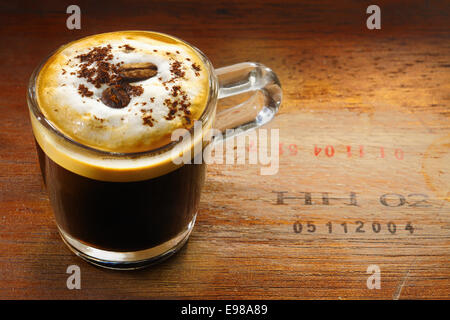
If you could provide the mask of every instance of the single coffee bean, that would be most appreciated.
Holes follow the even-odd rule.
[[[122,108],[126,107],[129,103],[130,102],[130,98],[126,90],[123,88],[119,86],[111,86],[113,87],[109,87],[103,91],[101,101],[106,105],[112,108]]]
[[[139,81],[147,79],[152,77],[157,74],[157,66],[152,63],[128,63],[130,64],[125,64],[121,66],[119,71],[119,75],[124,81],[131,82]]]

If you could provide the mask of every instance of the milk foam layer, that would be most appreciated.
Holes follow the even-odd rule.
[[[94,148],[112,152],[129,153],[151,150],[162,146],[170,142],[171,133],[178,128],[190,128],[194,121],[200,118],[207,104],[209,89],[208,71],[199,54],[187,45],[170,37],[154,33],[134,31],[108,33],[92,36],[70,43],[60,49],[49,59],[40,72],[37,81],[37,100],[42,113],[51,121],[56,128],[73,140]],[[106,62],[117,70],[122,65],[137,63],[153,63],[157,68],[157,74],[150,78],[126,84],[133,88],[128,105],[122,108],[111,108],[102,101],[102,94],[107,88],[117,84],[106,81],[94,81],[102,77],[92,72],[101,64]],[[106,52],[105,58],[87,64],[84,58],[88,55],[95,56],[95,50]],[[110,69],[108,77],[118,76]]]
[[[71,172],[96,180],[120,182],[139,181],[154,178],[178,169],[182,164],[174,160],[187,153],[193,156],[205,146],[205,137],[211,128],[214,120],[218,91],[217,81],[209,61],[196,50],[180,40],[167,35],[145,31],[122,31],[92,36],[76,41],[62,47],[45,62],[42,68],[33,74],[28,93],[28,102],[34,136],[41,148],[50,159]],[[141,86],[142,90],[136,90],[138,94],[131,94],[130,103],[124,108],[114,110],[101,102],[100,93],[107,83],[99,85],[85,77],[79,77],[79,68],[70,64],[95,48],[103,48],[111,46],[107,51],[120,53],[120,58],[128,57],[124,63],[137,63],[137,51],[150,60],[144,61],[158,64],[158,75],[145,80],[128,84],[134,87]],[[176,92],[186,96],[189,103],[189,114],[184,111],[168,115],[168,103],[156,104],[157,98],[155,93],[153,105],[144,100],[155,90],[160,93],[164,92],[172,102],[179,98],[172,96],[176,85],[180,87]],[[201,130],[190,129],[190,139],[184,139],[175,145],[171,144],[161,149],[137,154],[133,152],[151,150],[170,141],[170,135],[173,129],[190,126],[185,119],[188,114],[192,125],[194,120],[201,118]],[[172,77],[173,81],[164,81],[167,77],[167,63],[183,60],[174,72],[183,77]],[[140,110],[150,109],[152,127],[143,122],[144,113]],[[57,134],[52,126],[70,138],[92,148],[86,148]],[[157,80],[167,87],[163,91]],[[80,93],[80,84],[86,87]],[[172,65],[169,71],[173,74],[174,69]],[[121,153],[111,155],[111,151]],[[159,96],[159,101],[163,100],[163,96]],[[115,54],[108,62],[113,61]]]

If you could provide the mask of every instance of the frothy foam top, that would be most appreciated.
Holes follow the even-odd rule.
[[[152,150],[170,142],[171,133],[178,128],[190,128],[196,120],[200,118],[207,104],[209,89],[208,71],[198,53],[186,44],[170,37],[155,33],[135,31],[127,31],[95,35],[68,44],[57,51],[47,62],[39,73],[36,88],[38,104],[42,112],[59,130],[72,139],[88,146],[107,151],[126,153]]]

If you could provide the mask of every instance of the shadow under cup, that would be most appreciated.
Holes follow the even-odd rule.
[[[275,73],[264,65],[250,62],[214,69],[206,56],[196,48],[186,43],[200,56],[209,74],[209,90],[206,108],[198,121],[181,139],[155,150],[131,154],[113,153],[91,148],[71,139],[58,130],[41,112],[36,95],[36,84],[38,75],[48,58],[41,63],[31,76],[28,88],[27,99],[41,170],[59,231],[64,241],[75,254],[96,265],[113,269],[139,269],[160,261],[178,251],[187,240],[194,226],[206,169],[205,161],[187,163],[187,151],[191,160],[198,157],[211,142],[213,124],[216,131],[225,132],[224,139],[232,138],[237,135],[259,127],[272,120],[281,103],[281,86]],[[217,105],[217,100],[250,93],[263,97],[257,103],[252,99],[220,109]],[[180,164],[179,159],[182,154],[184,162]]]

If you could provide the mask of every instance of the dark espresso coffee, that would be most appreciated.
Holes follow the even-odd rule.
[[[39,158],[42,174],[46,183],[49,196],[52,203],[56,220],[62,231],[89,246],[93,246],[100,249],[125,252],[143,250],[160,245],[179,235],[194,218],[198,208],[202,186],[205,178],[205,164],[185,165],[165,175],[148,180],[132,182],[107,182],[87,178],[67,170],[50,159],[37,144]]]

